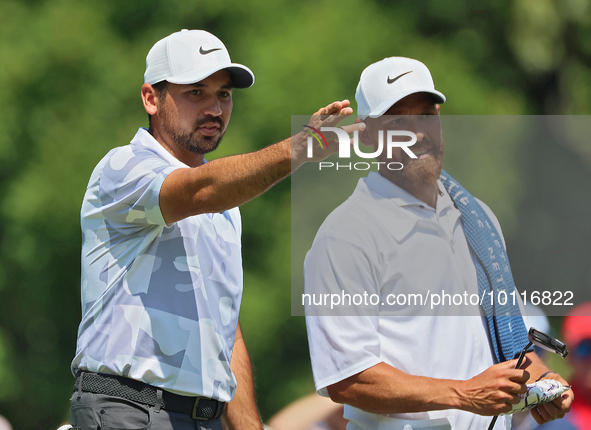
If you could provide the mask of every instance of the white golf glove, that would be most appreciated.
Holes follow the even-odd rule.
[[[511,411],[501,415],[509,415],[517,412],[526,411],[539,405],[553,400],[557,398],[570,388],[570,386],[564,386],[556,380],[549,379],[536,382],[531,384],[527,384],[527,391],[523,394],[519,394],[521,400],[518,404],[514,404]]]

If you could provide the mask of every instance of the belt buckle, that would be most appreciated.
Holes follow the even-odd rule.
[[[196,415],[197,411],[197,408],[200,400],[205,399],[205,397],[196,397],[193,408],[191,417],[193,418],[191,419],[203,421],[207,420],[207,418],[199,417]]]

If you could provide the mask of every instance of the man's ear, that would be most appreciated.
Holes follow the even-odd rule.
[[[363,123],[366,125],[365,129],[359,131],[359,139],[364,145],[369,147],[373,147],[373,144],[369,130],[369,124],[361,119],[357,118],[355,121],[356,125],[358,123]]]
[[[436,104],[436,108],[439,114],[440,114],[440,105],[438,104]]]
[[[153,115],[157,113],[157,108],[158,96],[156,91],[151,84],[145,83],[141,88],[141,96],[145,110],[149,115]]]

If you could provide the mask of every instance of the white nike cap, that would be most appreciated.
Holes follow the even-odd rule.
[[[253,85],[255,78],[251,70],[244,65],[232,63],[228,52],[222,41],[212,34],[202,30],[184,30],[174,33],[156,42],[149,52],[146,58],[146,70],[144,76],[144,83],[154,84],[165,80],[175,84],[189,84],[198,82],[221,70],[228,70],[235,88],[246,88]]]
[[[427,67],[419,61],[402,57],[390,57],[370,65],[362,72],[355,96],[358,106],[357,113],[360,119],[364,119],[369,116],[373,118],[383,115],[387,110],[397,102],[407,96],[415,93],[424,92],[431,94],[437,103],[443,103],[447,100],[443,94],[435,90],[432,77]]]

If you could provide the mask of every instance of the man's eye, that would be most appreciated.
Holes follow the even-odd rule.
[[[220,93],[220,96],[224,98],[228,98],[232,96],[231,95],[229,92],[224,92]]]
[[[201,93],[201,91],[196,89],[194,89],[190,91],[190,94],[195,95],[200,95]]]

